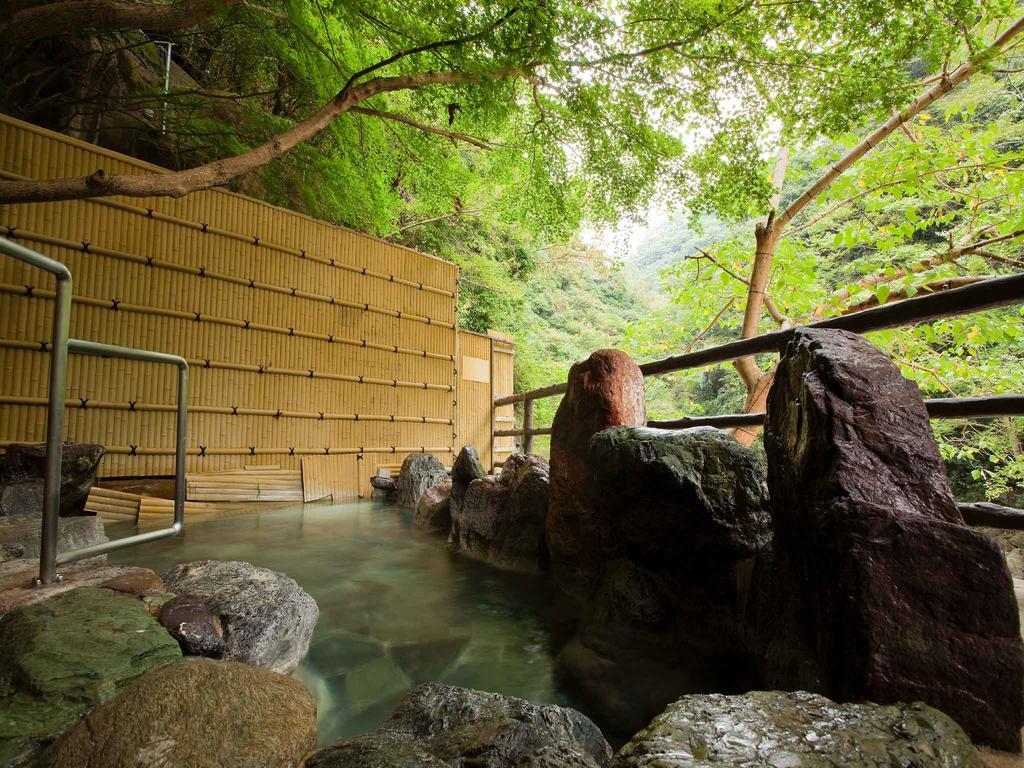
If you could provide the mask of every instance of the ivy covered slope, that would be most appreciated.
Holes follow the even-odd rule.
[[[1003,72],[978,77],[919,116],[854,167],[798,218],[779,247],[768,290],[780,314],[794,323],[842,314],[930,291],[943,290],[1024,269],[1020,237],[1024,232],[1024,96],[1019,73]],[[702,329],[706,334],[700,344],[734,338],[740,324],[754,244],[750,222],[704,221],[701,235],[681,222],[667,226],[641,247],[640,260],[659,268],[670,304],[631,333],[631,343],[642,355],[654,353],[661,344],[685,349]],[[1024,308],[1013,307],[870,335],[930,397],[1024,393]],[[997,419],[986,421],[934,421],[933,426],[962,497],[1024,502],[1024,419]],[[711,413],[742,410],[745,394],[727,365],[713,373],[675,376],[676,385],[691,398],[694,411]],[[801,150],[789,165],[797,179],[813,177],[835,160],[856,138],[852,135]],[[792,192],[784,189],[782,205],[802,187],[798,180]]]

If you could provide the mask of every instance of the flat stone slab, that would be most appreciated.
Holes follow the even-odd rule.
[[[99,557],[59,566],[57,571],[63,576],[63,580],[49,585],[36,587],[32,581],[39,571],[39,561],[35,559],[22,559],[0,563],[0,617],[21,607],[38,603],[80,587],[90,586],[103,587],[128,594],[143,596],[165,591],[158,575],[149,569],[131,566],[108,565]]]

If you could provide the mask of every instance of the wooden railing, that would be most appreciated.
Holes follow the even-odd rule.
[[[973,313],[1024,302],[1024,273],[984,281],[943,292],[924,295],[809,324],[803,327],[840,329],[860,333],[911,325],[951,316]],[[782,353],[796,329],[787,329],[646,363],[639,366],[644,376],[658,376],[677,371],[697,368],[763,353]],[[976,397],[926,400],[929,416],[934,419],[986,418],[1024,415],[1024,395],[992,395]],[[568,385],[561,383],[524,392],[496,396],[494,407],[523,402],[523,428],[493,431],[495,436],[522,436],[524,452],[532,452],[534,436],[551,434],[550,427],[535,427],[533,421],[533,400],[565,394]],[[674,428],[697,426],[735,427],[761,425],[764,419],[764,413],[744,413],[647,422],[651,427]]]

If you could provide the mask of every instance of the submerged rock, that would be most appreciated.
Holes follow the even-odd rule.
[[[292,579],[281,573],[244,562],[207,560],[182,563],[169,570],[163,577],[168,589],[172,592],[194,596],[213,614],[220,617],[224,632],[224,657],[287,674],[295,669],[306,653],[318,618],[318,609],[315,601]]]
[[[521,571],[539,573],[547,567],[547,551],[545,543],[545,526],[549,503],[549,471],[547,463],[540,457],[515,454],[507,459],[499,476],[488,476],[474,480],[469,484],[460,507],[452,510],[449,545],[453,550],[501,567]]]
[[[43,480],[45,473],[45,444],[12,444],[7,447],[3,460],[0,464],[0,516],[23,515],[41,516],[43,505]],[[88,514],[84,509],[87,497],[96,479],[97,469],[105,451],[102,445],[64,443],[62,449],[60,516],[76,516]]]
[[[82,587],[14,611],[0,621],[0,755],[0,765],[21,764],[90,709],[114,696],[148,671],[182,661],[178,644],[149,614],[140,600],[100,588]]]
[[[453,464],[451,476],[452,481],[451,502],[451,508],[453,512],[458,512],[461,508],[464,497],[470,483],[487,475],[475,446],[464,446],[460,451]]]
[[[446,479],[426,490],[422,496],[416,508],[415,521],[417,527],[430,532],[442,532],[447,534],[450,528],[451,520],[450,502],[453,485],[452,481]]]
[[[159,617],[160,622],[177,641],[186,655],[219,658],[223,656],[225,648],[224,634],[219,617],[210,613],[200,599],[187,595],[178,595],[164,602],[161,607]]]
[[[61,553],[109,541],[105,534],[102,520],[96,516],[82,516],[78,517],[58,519],[57,552]],[[0,544],[20,547],[22,552],[21,557],[38,558],[40,553],[41,528],[42,524],[41,517],[19,515],[11,517],[0,517]]]
[[[574,710],[555,706],[537,706],[516,698],[437,684],[419,686],[406,696],[379,730],[320,750],[307,761],[306,768],[417,768],[428,765],[450,768],[473,765],[495,768],[602,768],[610,763],[611,750],[598,729],[589,719]]]
[[[603,429],[616,426],[644,426],[646,422],[644,380],[639,368],[625,353],[615,350],[598,350],[586,360],[573,365],[568,376],[568,388],[558,407],[552,426],[550,458],[551,491],[550,508],[546,526],[552,569],[560,585],[568,592],[586,597],[603,567],[608,552],[614,543],[592,504],[592,468],[588,461],[591,438]]]
[[[877,768],[895,766],[914,768],[982,768],[979,755],[962,729],[950,717],[921,703],[884,706],[869,704],[837,704],[821,696],[803,692],[789,693],[757,691],[742,696],[706,695],[685,696],[672,704],[619,751],[613,768],[703,768],[732,766],[736,768],[817,768],[827,766],[844,766],[848,768]]]
[[[448,474],[440,460],[433,454],[419,453],[408,455],[403,462],[397,482],[398,492],[397,503],[404,509],[415,511],[422,495],[430,488],[448,478]]]
[[[954,717],[975,741],[1018,752],[1024,711],[1024,659],[1018,614],[1009,572],[996,542],[962,524],[917,386],[903,378],[885,354],[861,337],[841,331],[797,330],[780,364],[768,400],[765,438],[775,534],[773,545],[759,557],[750,613],[765,682],[774,688],[815,690],[841,701],[923,701]]]
[[[301,683],[285,676],[233,662],[196,659],[144,675],[134,686],[94,711],[60,739],[43,755],[47,768],[77,768],[84,765],[124,768],[143,766],[259,766],[263,768],[293,768],[316,746],[316,707],[314,699]]]

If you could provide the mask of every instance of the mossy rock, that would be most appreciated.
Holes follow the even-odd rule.
[[[140,600],[102,588],[83,587],[20,609],[0,619],[0,765],[19,765],[95,706],[110,699],[148,671],[181,661],[182,656],[177,642],[148,612]]]

